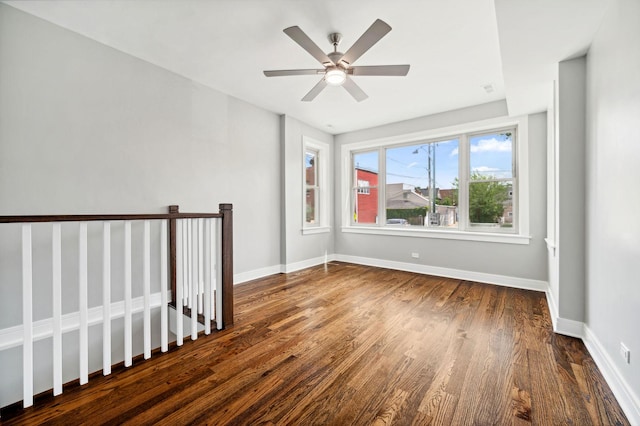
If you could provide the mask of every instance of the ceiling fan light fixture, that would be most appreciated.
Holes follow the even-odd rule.
[[[325,80],[327,84],[334,86],[340,86],[345,82],[346,78],[346,72],[341,69],[337,68],[333,68],[326,71]]]

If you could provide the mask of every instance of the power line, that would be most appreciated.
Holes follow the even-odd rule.
[[[391,176],[407,178],[412,179],[422,180],[426,180],[426,177],[424,176],[415,176],[405,175],[388,172],[387,171],[387,175]]]

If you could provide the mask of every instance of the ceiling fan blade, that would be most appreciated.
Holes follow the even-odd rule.
[[[289,37],[315,58],[322,64],[333,64],[330,58],[297,26],[293,26],[283,30]]]
[[[267,70],[263,71],[264,75],[268,77],[284,76],[303,75],[318,75],[324,73],[326,69],[297,69],[293,70]]]
[[[378,18],[362,35],[341,58],[339,62],[344,62],[346,66],[350,66],[352,64],[361,56],[389,32],[391,28],[388,24]]]
[[[350,78],[348,76],[342,86],[346,89],[357,102],[360,102],[368,98],[368,95]]]
[[[381,66],[358,66],[350,68],[348,71],[349,74],[360,76],[406,76],[409,70],[410,65],[383,65]]]
[[[307,102],[309,102],[313,100],[327,85],[327,84],[324,78],[322,78],[302,99],[302,101]]]

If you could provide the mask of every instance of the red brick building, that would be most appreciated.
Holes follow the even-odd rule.
[[[368,170],[361,168],[356,168],[356,187],[357,195],[354,208],[354,222],[361,223],[377,223],[378,207],[378,173],[373,171]]]

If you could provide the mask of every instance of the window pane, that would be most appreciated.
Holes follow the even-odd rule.
[[[513,134],[513,129],[508,131],[472,136],[470,139],[470,174],[473,180],[509,178],[513,178],[513,166],[512,168],[513,150],[512,142]]]
[[[470,221],[472,225],[476,225],[502,227],[506,228],[513,227],[513,184],[511,180],[505,181],[490,181],[474,182],[473,179],[469,186],[469,211]]]
[[[306,200],[305,219],[307,224],[312,224],[317,223],[316,209],[317,201],[317,193],[316,189],[311,188],[306,190]]]
[[[317,163],[318,157],[316,152],[312,151],[305,151],[305,159],[306,181],[306,185],[311,186],[315,186],[317,181]]]
[[[353,162],[354,168],[352,197],[353,203],[353,223],[373,224],[378,223],[378,151],[358,153],[353,155]]]
[[[458,139],[454,139],[386,149],[386,188],[385,196],[387,225],[404,225],[457,228],[458,182]]]

